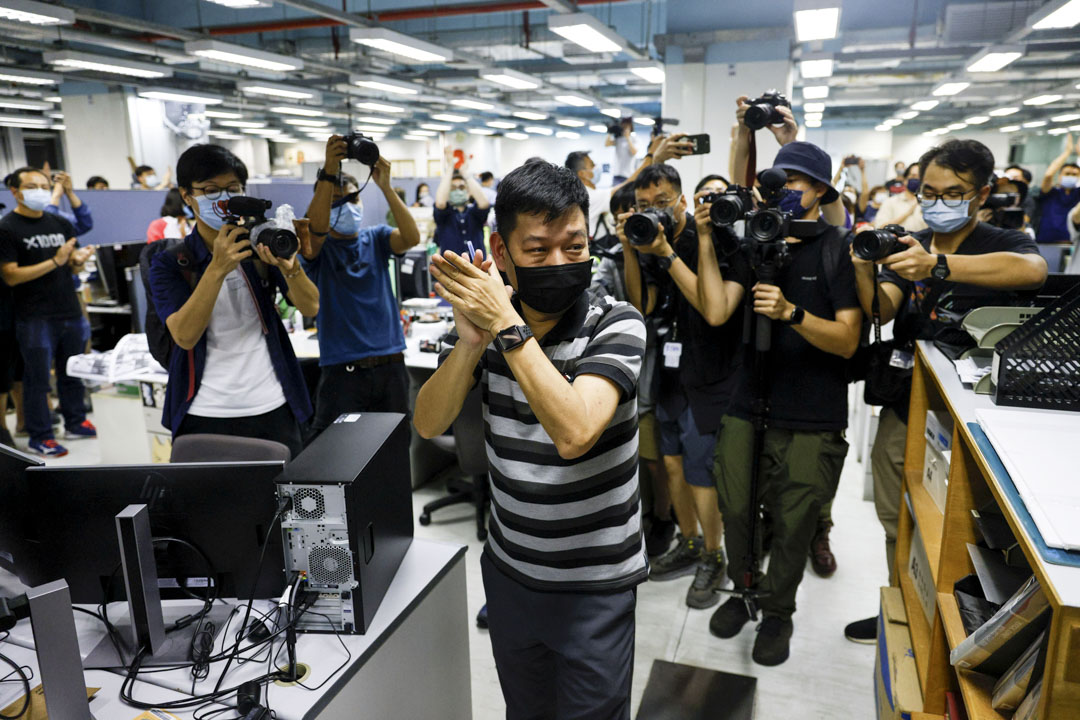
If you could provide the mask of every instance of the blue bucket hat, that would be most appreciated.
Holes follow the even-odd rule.
[[[836,201],[840,193],[831,185],[832,169],[832,162],[830,156],[822,149],[811,143],[800,141],[796,141],[783,146],[779,151],[772,167],[780,169],[796,171],[804,174],[816,181],[824,183],[828,188],[821,201],[822,205]]]

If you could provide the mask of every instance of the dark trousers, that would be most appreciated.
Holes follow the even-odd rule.
[[[513,580],[497,568],[486,553],[480,558],[487,601],[489,629],[495,662],[507,709],[506,720],[629,720],[634,655],[636,590],[607,593],[567,593],[534,591]]]
[[[298,423],[289,405],[286,403],[271,411],[254,416],[222,418],[199,416],[189,414],[185,415],[175,436],[190,434],[215,434],[271,440],[287,445],[294,459],[304,449]]]
[[[343,413],[356,412],[387,412],[408,413],[408,377],[404,362],[392,362],[387,364],[370,368],[363,368],[350,364],[341,364],[322,367],[316,397],[315,414],[311,430],[313,436],[319,434]]]
[[[764,614],[789,619],[796,609],[795,596],[805,568],[807,553],[822,507],[834,496],[849,446],[839,431],[821,432],[769,429],[766,433],[759,475],[759,497],[772,516],[773,538],[767,572],[756,585],[767,594],[758,601]],[[749,421],[725,415],[716,448],[715,461],[719,506],[724,517],[729,576],[738,588],[744,587],[745,560],[749,541],[749,486],[753,431]]]
[[[69,357],[83,353],[90,334],[89,324],[83,316],[59,319],[43,318],[18,319],[16,323],[16,334],[24,362],[23,381],[26,428],[32,442],[54,439],[47,396],[50,388],[50,370],[55,366],[60,407],[66,427],[71,428],[81,424],[86,418],[83,383],[80,379],[68,377],[65,366]]]

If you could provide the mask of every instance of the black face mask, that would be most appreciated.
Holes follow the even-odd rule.
[[[569,308],[588,288],[591,282],[592,268],[592,259],[580,262],[558,265],[524,267],[514,262],[507,248],[507,256],[515,267],[518,286],[517,293],[521,302],[538,311],[547,314],[558,314]]]

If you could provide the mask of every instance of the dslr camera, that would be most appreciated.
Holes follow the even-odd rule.
[[[354,160],[373,168],[380,156],[379,148],[371,137],[355,131],[347,134],[343,138],[346,144],[346,159]]]
[[[270,200],[246,196],[234,196],[225,201],[225,222],[247,229],[250,241],[252,246],[265,245],[275,257],[285,259],[292,257],[299,249],[299,239],[293,230],[280,227],[276,219],[267,219],[266,213],[272,205]]]
[[[710,214],[710,220],[714,226],[730,226],[742,219],[746,213],[753,209],[753,196],[750,188],[738,185],[731,185],[721,193],[711,193],[700,198],[702,203],[711,203]]]
[[[863,260],[878,262],[889,256],[905,250],[909,247],[898,239],[908,234],[904,227],[896,224],[889,224],[880,229],[865,230],[855,235],[852,244],[854,255]]]
[[[990,222],[994,226],[1007,229],[1020,229],[1024,226],[1025,213],[1020,204],[1022,200],[1020,193],[996,193],[988,196],[987,200],[982,204],[982,209],[991,210],[992,214]]]
[[[643,246],[651,244],[657,237],[661,226],[669,242],[674,242],[674,224],[669,216],[665,212],[655,209],[647,209],[636,213],[628,217],[624,225],[624,231],[629,242],[634,245]]]
[[[760,130],[769,125],[780,124],[784,123],[784,118],[777,109],[782,106],[790,108],[790,101],[783,95],[774,89],[768,91],[758,98],[749,101],[749,106],[743,119],[747,127],[754,131]]]

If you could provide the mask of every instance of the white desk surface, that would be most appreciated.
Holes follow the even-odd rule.
[[[438,353],[421,352],[419,348],[419,339],[411,337],[406,339],[406,348],[404,352],[405,363],[408,367],[433,370],[437,369]],[[304,330],[297,330],[289,334],[294,351],[298,359],[318,359],[320,355],[319,346],[317,338],[312,338],[312,332]]]
[[[919,345],[948,402],[961,425],[963,433],[971,435],[966,424],[977,421],[976,410],[997,408],[989,395],[979,395],[962,385],[951,361],[930,342],[920,341]],[[1080,568],[1047,563],[1036,555],[1036,561],[1052,584],[1063,604],[1075,607],[1080,606]],[[1017,412],[1038,414],[1044,417],[1061,411],[1009,407]],[[1061,447],[1049,448],[1047,452],[1062,452],[1067,450]],[[997,479],[992,476],[987,480],[997,485]],[[1028,545],[1033,544],[1028,536]],[[1020,531],[1026,533],[1022,526]]]
[[[366,634],[340,636],[351,657],[345,667],[317,691],[269,685],[267,699],[280,720],[297,720],[314,716],[361,668],[428,593],[464,556],[467,547],[414,538]],[[348,656],[337,636],[330,634],[298,634],[297,661],[312,666],[312,674],[304,683],[310,687],[317,686],[333,674]],[[192,685],[187,669],[141,675],[142,685],[152,685],[168,691],[190,694]],[[75,613],[75,619],[81,651],[85,657],[106,635],[100,621],[83,613]],[[238,666],[233,662],[223,687],[235,687],[266,672],[266,661]],[[12,630],[6,646],[34,647],[30,623],[21,622]],[[208,678],[195,685],[196,693],[212,692],[225,662],[214,663]],[[126,603],[113,603],[110,607],[110,620],[116,621],[127,616]],[[238,627],[241,617],[234,617],[230,634]],[[133,696],[142,701],[141,688]],[[221,645],[220,635],[216,640],[216,649]],[[285,654],[283,650],[279,656],[284,663]],[[175,601],[183,605],[191,601]]]

